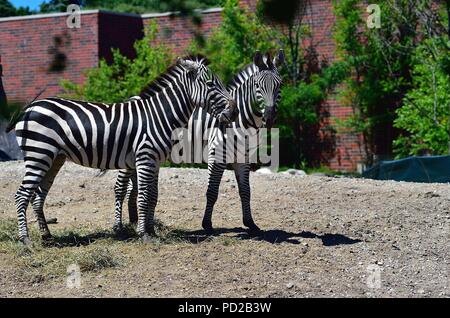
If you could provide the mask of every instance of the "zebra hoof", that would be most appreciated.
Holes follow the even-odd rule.
[[[45,233],[41,235],[41,238],[43,242],[47,242],[52,241],[53,237],[50,233]]]
[[[121,225],[117,224],[112,227],[114,228],[112,228],[114,233],[117,234],[121,233],[123,229],[123,226],[120,224]]]
[[[20,241],[24,246],[26,246],[30,247],[32,245],[32,241],[27,237],[23,238],[21,238]]]
[[[249,233],[256,234],[262,231],[261,230],[253,221],[250,222],[244,222],[244,227],[245,225],[248,229]]]
[[[212,222],[203,221],[202,224],[202,228],[208,233],[212,233],[214,230],[212,226]]]
[[[148,234],[146,233],[141,236],[142,243],[143,243],[147,244],[151,242],[151,236]]]

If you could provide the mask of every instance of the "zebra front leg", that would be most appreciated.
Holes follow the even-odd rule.
[[[216,202],[218,197],[218,193],[220,184],[226,165],[225,163],[219,163],[213,162],[208,164],[208,171],[209,175],[208,182],[208,186],[206,195],[207,201],[204,215],[202,223],[202,227],[207,231],[213,231],[212,222],[212,213]]]
[[[235,164],[233,168],[234,168],[235,175],[238,185],[239,193],[241,201],[243,216],[243,220],[244,226],[248,227],[252,231],[260,231],[259,227],[255,223],[252,217],[250,205],[250,199],[251,195],[249,179],[250,169],[250,164]]]
[[[58,156],[54,161],[51,167],[44,177],[41,181],[39,186],[36,190],[31,200],[34,212],[36,216],[40,231],[42,239],[45,241],[51,239],[51,235],[46,221],[43,209],[46,197],[52,186],[55,178],[65,161],[65,156]]]
[[[154,190],[157,186],[156,182],[157,182],[156,174],[157,169],[155,163],[143,164],[137,166],[138,192],[137,202],[138,208],[138,215],[137,232],[144,242],[148,241],[150,236],[155,235],[154,226],[154,219],[153,221],[154,211],[150,209],[154,205],[155,195]]]
[[[114,189],[115,197],[115,216],[113,228],[113,232],[118,232],[123,228],[122,221],[122,211],[123,203],[125,196],[127,192],[128,183],[130,179],[130,177],[134,170],[120,170],[116,181]]]
[[[147,232],[153,235],[155,234],[154,223],[154,217],[155,209],[157,204],[158,196],[158,183],[159,169],[158,167],[155,171],[154,179],[150,187],[149,200],[149,208],[147,221],[146,228]]]
[[[136,170],[134,170],[132,175],[131,175],[128,187],[128,204],[129,222],[132,224],[136,224],[138,219],[137,208],[137,195],[138,191],[137,182],[137,177]]]

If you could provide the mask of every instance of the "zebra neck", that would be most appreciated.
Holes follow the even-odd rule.
[[[237,105],[239,112],[237,119],[235,121],[235,126],[243,128],[252,128],[259,129],[262,124],[262,116],[254,112],[252,105],[256,105],[257,101],[255,91],[249,77],[230,94],[237,100]]]
[[[142,100],[143,104],[143,111],[149,115],[153,120],[166,123],[166,129],[172,130],[186,126],[191,115],[194,109],[194,105],[189,96],[186,90],[186,85],[182,83],[173,84],[175,85],[170,85],[155,93],[153,95]]]

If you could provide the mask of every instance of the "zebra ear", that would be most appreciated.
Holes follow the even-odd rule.
[[[253,63],[260,69],[258,70],[262,70],[268,67],[266,65],[264,62],[263,56],[260,51],[256,51],[255,56],[254,54]]]
[[[182,58],[178,58],[177,61],[177,63],[184,67],[187,71],[193,71],[198,69],[200,67],[194,61],[186,60]]]
[[[285,59],[285,57],[283,49],[280,49],[278,52],[277,56],[274,57],[273,61],[273,65],[278,68],[278,67],[284,63]]]

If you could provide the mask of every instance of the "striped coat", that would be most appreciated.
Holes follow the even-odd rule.
[[[57,98],[50,98],[36,101],[25,108],[21,120],[15,125],[18,144],[23,151],[26,169],[24,178],[16,194],[16,205],[18,216],[20,241],[29,243],[26,215],[26,209],[30,200],[37,216],[42,235],[45,239],[50,236],[43,212],[43,204],[55,177],[66,159],[84,166],[103,169],[135,169],[137,173],[138,222],[137,231],[145,240],[153,231],[153,214],[157,199],[157,182],[160,162],[164,160],[170,152],[172,145],[171,135],[173,130],[186,125],[195,107],[205,107],[221,121],[228,122],[234,112],[235,104],[231,97],[207,66],[204,57],[188,57],[179,60],[177,64],[171,67],[150,85],[153,94],[145,99],[113,104],[95,103]]]
[[[255,54],[254,63],[247,66],[241,70],[229,84],[227,88],[231,95],[237,101],[238,117],[227,128],[232,129],[233,135],[242,141],[246,137],[258,134],[260,128],[264,126],[270,128],[275,120],[277,107],[280,97],[281,78],[278,72],[278,68],[284,61],[284,54],[281,49],[272,61],[269,55]],[[202,225],[205,230],[212,231],[212,212],[217,199],[220,182],[224,171],[227,166],[225,155],[244,158],[248,158],[256,153],[257,147],[240,149],[237,142],[231,154],[229,149],[221,152],[225,156],[218,156],[218,149],[227,147],[228,133],[224,130],[219,128],[220,124],[218,120],[203,109],[196,108],[190,119],[188,126],[188,136],[183,136],[189,139],[189,149],[194,151],[203,149],[204,144],[199,147],[195,143],[202,140],[205,134],[209,134],[208,139],[202,142],[207,143],[208,151],[208,169],[209,175],[207,193],[206,192],[207,201]],[[255,231],[259,229],[253,220],[250,205],[250,189],[249,178],[250,166],[249,162],[236,162],[232,164],[238,184],[242,207],[244,225]],[[116,183],[116,222],[121,222],[122,202],[125,196],[129,178],[135,186],[135,177],[132,172],[128,171],[129,175],[124,178],[124,173],[120,173]],[[131,222],[135,222],[137,218],[135,201],[137,190],[133,185],[129,190],[129,214]],[[189,158],[196,159],[196,153],[192,153]],[[244,153],[236,153],[240,151]]]

